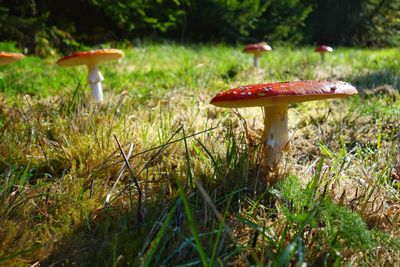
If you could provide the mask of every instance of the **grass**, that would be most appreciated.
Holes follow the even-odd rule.
[[[91,102],[84,67],[62,69],[54,65],[56,58],[42,59],[31,57],[14,64],[0,67],[0,226],[0,264],[19,266],[29,264],[132,266],[255,265],[285,266],[306,264],[319,266],[360,265],[398,265],[400,256],[400,141],[400,106],[399,87],[400,55],[397,49],[366,50],[339,48],[327,57],[324,65],[310,47],[296,49],[284,47],[278,48],[261,58],[262,73],[251,69],[252,58],[241,52],[241,48],[222,45],[141,44],[122,48],[127,56],[122,61],[101,66],[104,75],[105,103],[100,107]],[[298,79],[339,79],[351,82],[359,88],[359,96],[342,100],[301,103],[288,110],[291,147],[284,155],[280,173],[273,184],[262,175],[259,158],[263,117],[259,108],[232,110],[220,109],[207,104],[215,92],[250,83]],[[12,44],[2,43],[0,47],[14,50]],[[139,210],[139,191],[142,196]]]

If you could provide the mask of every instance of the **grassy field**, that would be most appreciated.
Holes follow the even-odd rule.
[[[33,57],[0,68],[0,265],[22,266],[38,263],[42,265],[115,266],[198,266],[253,265],[300,266],[304,263],[317,266],[362,265],[400,265],[400,57],[399,49],[366,50],[338,48],[322,63],[311,47],[297,48],[277,48],[260,59],[261,71],[252,70],[252,57],[242,53],[241,48],[221,45],[183,46],[169,43],[159,44],[139,43],[132,47],[122,47],[126,56],[122,61],[102,66],[105,101],[101,106],[90,101],[90,89],[86,82],[87,71],[84,67],[60,68],[54,64],[57,58],[42,59]],[[259,161],[263,117],[261,108],[231,110],[214,107],[208,103],[216,93],[236,86],[262,82],[306,79],[339,79],[353,83],[359,90],[359,95],[348,99],[302,103],[289,108],[290,149],[285,153],[277,176],[266,178]],[[12,45],[2,43],[0,49],[12,49]]]

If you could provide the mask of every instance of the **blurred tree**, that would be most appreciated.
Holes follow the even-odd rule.
[[[400,41],[400,0],[369,0],[364,5],[364,10],[360,20],[360,24],[355,33],[355,43],[360,45],[367,46],[398,46]]]
[[[251,30],[257,26],[257,21],[266,9],[268,4],[266,1],[258,0],[249,0],[245,1],[239,0],[189,0],[185,6],[185,20],[183,26],[183,31],[182,35],[192,40],[209,41],[221,41],[221,40],[233,42],[242,40],[248,36]]]
[[[19,0],[8,1],[0,0],[0,38],[3,40],[11,40],[16,42],[20,48],[23,48],[27,52],[42,56],[49,56],[55,54],[54,46],[63,50],[73,49],[81,45],[74,40],[70,32],[74,32],[72,24],[64,25],[64,31],[49,23],[50,16],[57,14],[46,4],[52,1]]]
[[[184,12],[181,8],[182,4],[180,0],[146,0],[148,1],[140,0],[90,0],[90,2],[93,6],[103,10],[105,13],[119,30],[129,36],[130,34],[133,38],[133,33],[140,33],[152,31],[164,33],[172,29],[176,28],[182,19]]]
[[[231,0],[71,0],[65,1],[43,0],[0,0],[0,39],[14,41],[21,47],[26,48],[32,53],[45,56],[54,54],[54,47],[64,52],[75,50],[83,43],[91,46],[106,42],[137,38],[166,38],[185,41],[197,41],[256,42],[265,40],[277,43],[281,42],[300,43],[322,43],[340,45],[384,46],[388,45],[395,46],[400,42],[400,0]]]
[[[252,32],[252,36],[256,37],[259,39],[267,39],[276,43],[279,42],[286,42],[296,44],[307,38],[305,35],[305,22],[309,15],[313,9],[313,4],[312,0],[267,0],[267,7],[258,21],[256,29]]]
[[[370,46],[377,46],[394,45],[398,44],[400,31],[400,0],[354,0],[350,1],[346,0],[315,0],[315,9],[309,18],[308,23],[308,28],[312,41],[319,43]]]

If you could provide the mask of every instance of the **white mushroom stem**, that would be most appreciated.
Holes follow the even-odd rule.
[[[253,65],[257,70],[259,67],[259,60],[258,60],[260,56],[256,54],[254,54],[253,61]]]
[[[103,100],[103,94],[101,82],[102,80],[103,82],[104,78],[99,69],[97,65],[92,66],[88,65],[88,70],[89,74],[88,77],[88,81],[90,84],[92,91],[92,96],[94,100],[98,103],[101,103]]]
[[[289,142],[288,129],[288,104],[280,105],[264,107],[265,114],[264,121],[264,125],[265,125],[263,137],[264,143],[264,158],[268,168],[273,169],[278,164],[280,160],[282,155],[282,151],[285,149]]]
[[[321,52],[321,61],[324,62],[325,62],[325,53],[323,52]]]

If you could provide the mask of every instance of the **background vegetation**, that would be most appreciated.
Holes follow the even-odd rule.
[[[75,48],[81,44],[92,45],[112,41],[131,40],[137,38],[146,38],[155,39],[166,38],[182,42],[256,42],[264,40],[275,44],[284,42],[288,44],[316,44],[374,46],[396,46],[400,37],[400,0],[248,0],[244,1],[236,0],[146,0],[79,0],[63,1],[37,0],[16,0],[12,1],[0,0],[0,38],[4,40],[15,41],[20,48],[28,48],[28,52],[40,55],[49,53],[49,47],[56,47],[64,53]]]
[[[13,266],[39,265],[116,266],[304,266],[400,266],[400,81],[399,22],[400,0],[187,0],[77,0],[63,1],[41,0],[0,0],[0,51],[19,51],[29,55],[20,61],[0,68],[0,265]],[[253,83],[308,79],[338,79],[350,82],[358,88],[360,95],[340,100],[307,102],[290,106],[289,113],[290,147],[284,154],[280,168],[274,177],[266,176],[260,160],[263,114],[259,108],[232,110],[213,107],[208,103],[215,93],[233,87]],[[123,49],[125,58],[102,66],[105,101],[101,105],[91,102],[85,67],[60,68],[53,64],[59,56],[73,51],[98,47]],[[275,49],[260,59],[261,70],[251,69],[252,57],[241,52],[243,42],[269,41]],[[313,52],[314,44],[364,47],[338,47],[322,64],[319,55]]]
[[[252,57],[241,52],[241,48],[223,45],[190,45],[138,43],[134,46],[121,46],[126,56],[120,63],[114,62],[101,67],[104,76],[105,102],[101,107],[90,101],[90,90],[86,83],[87,70],[83,67],[66,68],[54,67],[54,58],[43,59],[33,56],[0,69],[0,264],[22,266],[29,264],[94,266],[103,263],[107,266],[183,266],[270,265],[278,266],[301,265],[304,261],[311,266],[348,265],[397,266],[400,258],[400,96],[395,88],[399,88],[400,55],[397,49],[336,49],[322,65],[319,56],[309,47],[294,49],[282,46],[261,58],[262,72],[251,69]],[[216,108],[208,103],[216,92],[239,85],[269,81],[328,78],[346,80],[357,86],[361,95],[341,100],[308,102],[294,105],[289,109],[290,149],[285,153],[278,183],[273,184],[265,178],[259,159],[263,117],[261,108],[235,110]],[[132,173],[126,168],[122,171],[125,161],[114,134],[129,161]],[[14,50],[13,44],[1,43],[0,49]]]

